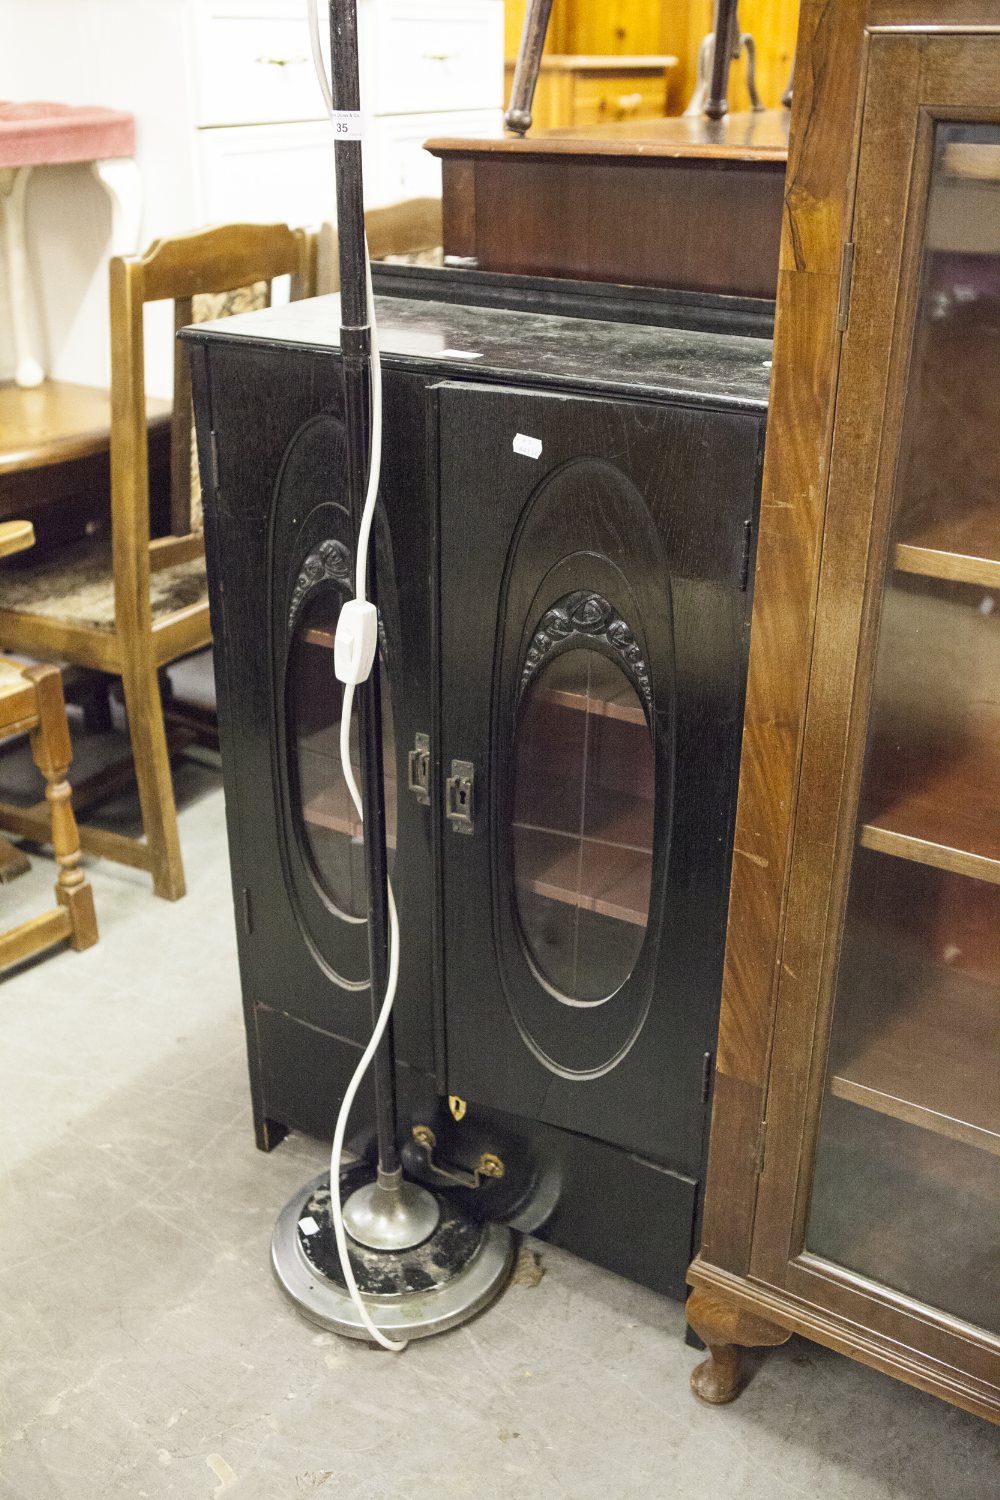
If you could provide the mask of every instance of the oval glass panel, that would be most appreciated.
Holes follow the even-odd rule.
[[[580,1004],[601,1002],[620,988],[635,967],[648,921],[653,846],[655,761],[653,742],[640,698],[622,668],[602,654],[588,649],[574,649],[557,657],[532,680],[519,707],[514,749],[513,848],[515,902],[523,942],[534,969],[560,999]]]
[[[291,799],[309,864],[320,887],[334,907],[345,916],[364,919],[367,914],[363,830],[342,773],[339,742],[343,686],[333,672],[333,647],[343,596],[337,589],[322,589],[307,603],[298,622],[289,655],[286,702]],[[387,672],[382,671],[381,689],[388,859],[391,874],[396,843],[396,767],[392,711]],[[360,759],[356,703],[351,730],[351,761],[360,786]]]

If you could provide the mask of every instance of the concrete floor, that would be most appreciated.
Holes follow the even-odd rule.
[[[256,1152],[251,1133],[220,783],[216,772],[187,764],[178,773],[189,896],[176,906],[154,900],[145,877],[118,866],[91,864],[102,942],[84,955],[65,952],[18,972],[0,985],[0,1497],[4,1500],[102,1500],[111,1496],[275,1500],[317,1494],[368,1500],[817,1500],[989,1500],[1000,1493],[997,1429],[818,1347],[795,1341],[765,1358],[745,1395],[725,1411],[698,1406],[687,1386],[697,1355],[684,1345],[681,1307],[561,1252],[539,1245],[545,1275],[535,1288],[514,1286],[476,1323],[395,1357],[318,1332],[291,1312],[272,1281],[267,1264],[270,1229],[287,1196],[324,1163],[320,1144],[292,1136],[268,1157]],[[0,891],[4,923],[39,909],[51,889],[52,865],[39,857],[30,876]]]

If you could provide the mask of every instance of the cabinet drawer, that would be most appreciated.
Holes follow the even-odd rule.
[[[366,138],[364,165],[366,202],[369,206],[389,204],[413,197],[440,197],[442,192],[441,162],[424,149],[424,142],[436,135],[446,134],[462,137],[481,137],[496,134],[501,128],[501,113],[497,110],[382,118],[371,121]]]
[[[378,115],[503,107],[503,6],[500,0],[384,0],[363,13],[362,56],[368,58],[364,107]]]
[[[268,14],[258,5],[244,7],[241,15],[235,7],[214,7],[200,19],[197,41],[198,109],[197,123],[201,126],[225,126],[322,119],[324,106],[314,74],[304,4],[296,12],[275,3]]]
[[[575,75],[572,125],[579,126],[626,120],[661,117],[665,115],[667,102],[667,72],[588,72]]]
[[[249,127],[203,131],[198,138],[201,172],[200,218],[204,222],[286,222],[294,226],[308,226],[335,219],[334,143],[329,123],[325,120],[315,123]]]

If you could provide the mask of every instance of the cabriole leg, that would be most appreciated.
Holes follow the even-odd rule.
[[[688,1322],[709,1349],[709,1358],[696,1367],[691,1376],[692,1389],[699,1398],[710,1405],[728,1404],[738,1396],[746,1381],[742,1352],[744,1348],[778,1346],[788,1341],[791,1332],[750,1312],[737,1303],[699,1286],[689,1295],[686,1308]]]

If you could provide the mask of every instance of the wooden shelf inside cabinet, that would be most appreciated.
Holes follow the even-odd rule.
[[[514,824],[514,835],[520,873],[530,889],[543,897],[635,925],[645,926],[648,919],[651,862],[649,853],[643,850],[538,828]]]
[[[307,800],[303,803],[303,818],[306,823],[362,840],[362,824],[358,817],[346,785],[340,780]],[[395,849],[397,841],[396,828],[396,790],[394,781],[386,780],[386,843],[389,848]]]
[[[1000,885],[1000,758],[976,747],[950,761],[940,762],[918,779],[905,783],[862,828],[859,841],[865,848]]]
[[[905,986],[887,1011],[884,1001],[872,998],[873,1013],[863,1035],[846,1056],[833,1060],[829,1089],[835,1096],[1000,1156],[1000,1068],[996,1065],[1000,1037],[1000,1005],[995,987],[953,971],[922,970],[912,988]]]
[[[611,698],[589,694],[583,689],[567,686],[563,687],[543,687],[538,693],[539,700],[562,708],[606,718],[618,722],[647,727],[645,715],[630,689],[623,689],[620,698]]]
[[[302,638],[305,643],[333,651],[335,644],[335,631],[313,626],[305,629],[302,633]]]
[[[945,580],[969,583],[992,588],[1000,588],[1000,498],[997,502],[984,504],[963,515],[935,521],[895,545],[894,562],[897,570]]]
[[[619,670],[605,658],[593,656],[581,663],[578,659],[582,653],[574,651],[562,656],[541,676],[536,679],[531,690],[536,701],[572,711],[588,713],[592,716],[648,728],[645,713],[634,688]]]

